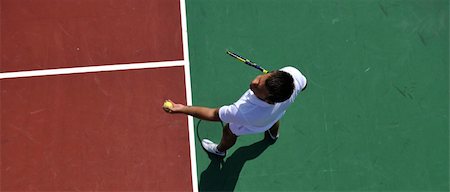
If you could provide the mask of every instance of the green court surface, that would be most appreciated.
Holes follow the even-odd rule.
[[[269,69],[276,69],[289,65],[299,68],[308,79],[308,89],[300,95],[282,119],[279,140],[273,144],[261,141],[264,135],[242,136],[222,161],[209,157],[196,140],[198,181],[200,191],[222,190],[255,191],[449,191],[449,0],[186,0],[189,45],[193,100],[194,105],[216,107],[232,103],[238,99],[259,72],[242,64],[225,54],[226,48],[234,51]],[[218,143],[221,133],[221,124],[195,120],[196,130],[200,138],[207,137]]]

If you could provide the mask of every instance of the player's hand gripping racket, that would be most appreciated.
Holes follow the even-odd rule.
[[[227,49],[226,53],[231,56],[244,63],[259,70],[265,74],[269,73],[268,72],[268,71],[255,63],[251,62],[251,61],[228,50]]]

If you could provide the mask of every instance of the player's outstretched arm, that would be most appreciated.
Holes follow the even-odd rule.
[[[217,108],[213,108],[197,106],[186,106],[182,104],[178,104],[168,100],[168,101],[172,103],[172,106],[163,106],[164,111],[168,113],[181,113],[195,117],[203,120],[214,121],[220,121],[219,115],[218,113],[219,109]]]

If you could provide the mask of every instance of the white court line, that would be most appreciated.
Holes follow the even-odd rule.
[[[189,57],[188,44],[187,21],[186,11],[185,0],[180,0],[180,10],[181,18],[182,32],[183,48],[183,52],[185,63],[185,73],[186,93],[186,97],[187,105],[192,105],[192,96],[191,85],[190,68]],[[188,116],[188,121],[189,135],[191,164],[192,182],[193,192],[198,192],[198,187],[197,170],[196,159],[195,140],[194,121],[192,116]]]
[[[168,67],[181,66],[185,66],[186,61],[180,60],[182,61],[174,61],[152,62],[145,63],[125,64],[106,65],[98,66],[79,67],[67,68],[51,69],[39,70],[25,71],[0,73],[0,79],[14,78],[29,77],[41,76],[58,75],[70,74],[85,73],[97,72],[116,71],[125,70],[142,69],[155,68]]]

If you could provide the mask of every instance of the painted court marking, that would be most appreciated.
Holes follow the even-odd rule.
[[[185,0],[180,0],[180,8],[182,36],[183,46],[183,57],[186,62],[184,66],[185,70],[186,95],[186,99],[187,105],[192,105],[191,79],[190,74],[190,67],[188,47],[187,25],[186,10]],[[194,192],[198,192],[197,170],[196,159],[195,144],[195,140],[194,121],[192,116],[188,116],[189,139],[190,145],[191,166],[192,180],[192,186]]]
[[[164,62],[152,62],[146,63],[124,64],[105,65],[99,66],[80,67],[64,68],[52,69],[38,70],[26,71],[10,72],[0,73],[0,79],[16,78],[29,77],[41,76],[60,75],[70,74],[85,73],[97,72],[116,71],[124,70],[143,69],[158,68],[165,67],[186,66],[185,61],[168,61]]]
[[[184,67],[185,75],[186,105],[192,105],[192,98],[191,85],[190,70],[188,46],[185,0],[180,0],[181,24],[182,31],[183,51],[184,60],[140,63],[126,64],[117,64],[96,66],[80,67],[62,68],[52,69],[36,70],[26,71],[8,72],[0,73],[0,79],[7,79],[31,77],[74,74],[98,72],[117,71],[127,70],[146,69],[169,67],[176,67],[180,66]],[[193,117],[188,116],[188,122],[190,149],[192,181],[193,191],[198,192],[197,179],[197,169],[196,160],[194,126]]]

